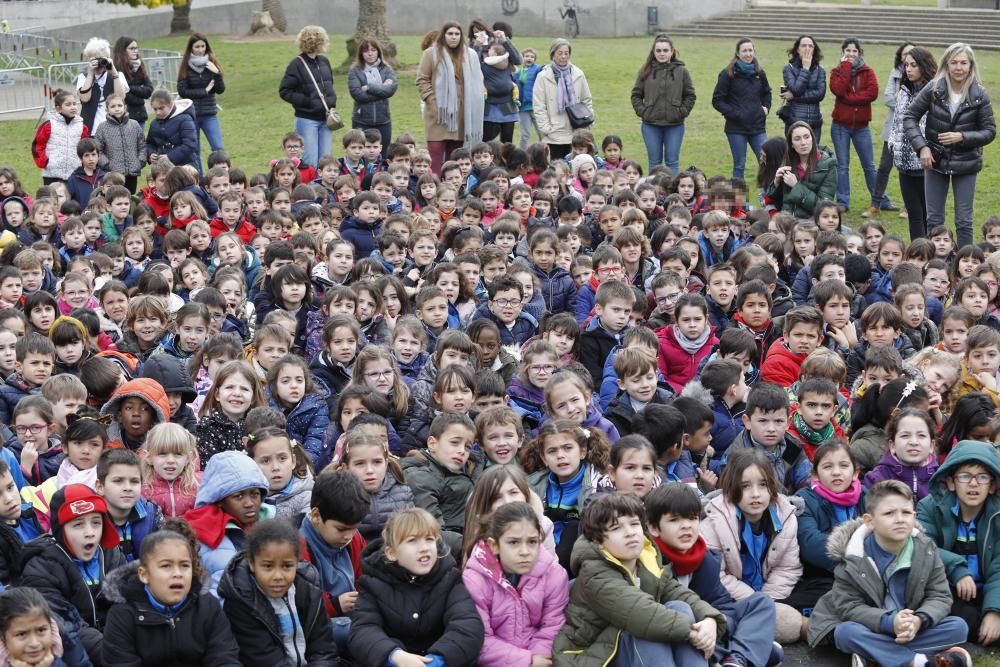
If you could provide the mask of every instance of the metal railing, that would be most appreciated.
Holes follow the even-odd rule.
[[[22,113],[38,111],[40,115],[44,111],[49,100],[45,68],[40,66],[0,69],[0,117],[6,114]]]

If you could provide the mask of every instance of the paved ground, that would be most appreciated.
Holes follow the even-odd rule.
[[[847,667],[851,664],[848,657],[832,648],[828,648],[811,651],[805,643],[799,643],[794,645],[785,647],[785,659],[781,666],[788,667],[808,666],[813,667]],[[992,650],[988,652],[977,646],[967,644],[963,646],[976,658],[988,655],[995,659],[998,651]]]

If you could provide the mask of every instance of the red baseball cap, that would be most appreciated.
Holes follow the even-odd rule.
[[[69,484],[53,496],[50,509],[55,513],[60,534],[65,525],[77,518],[93,513],[99,513],[103,520],[103,529],[100,545],[104,548],[113,548],[119,544],[120,538],[116,527],[110,518],[106,502],[103,497],[84,484]]]

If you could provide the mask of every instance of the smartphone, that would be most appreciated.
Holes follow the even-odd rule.
[[[779,89],[780,94],[784,94],[788,89],[786,85],[781,85]]]

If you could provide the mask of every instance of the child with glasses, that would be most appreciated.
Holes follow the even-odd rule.
[[[599,286],[609,280],[616,279],[621,280],[624,276],[624,263],[620,251],[610,244],[601,246],[595,251],[592,257],[592,275],[590,280],[579,289],[574,312],[578,323],[583,325],[588,321],[592,314],[596,300],[596,293]]]

